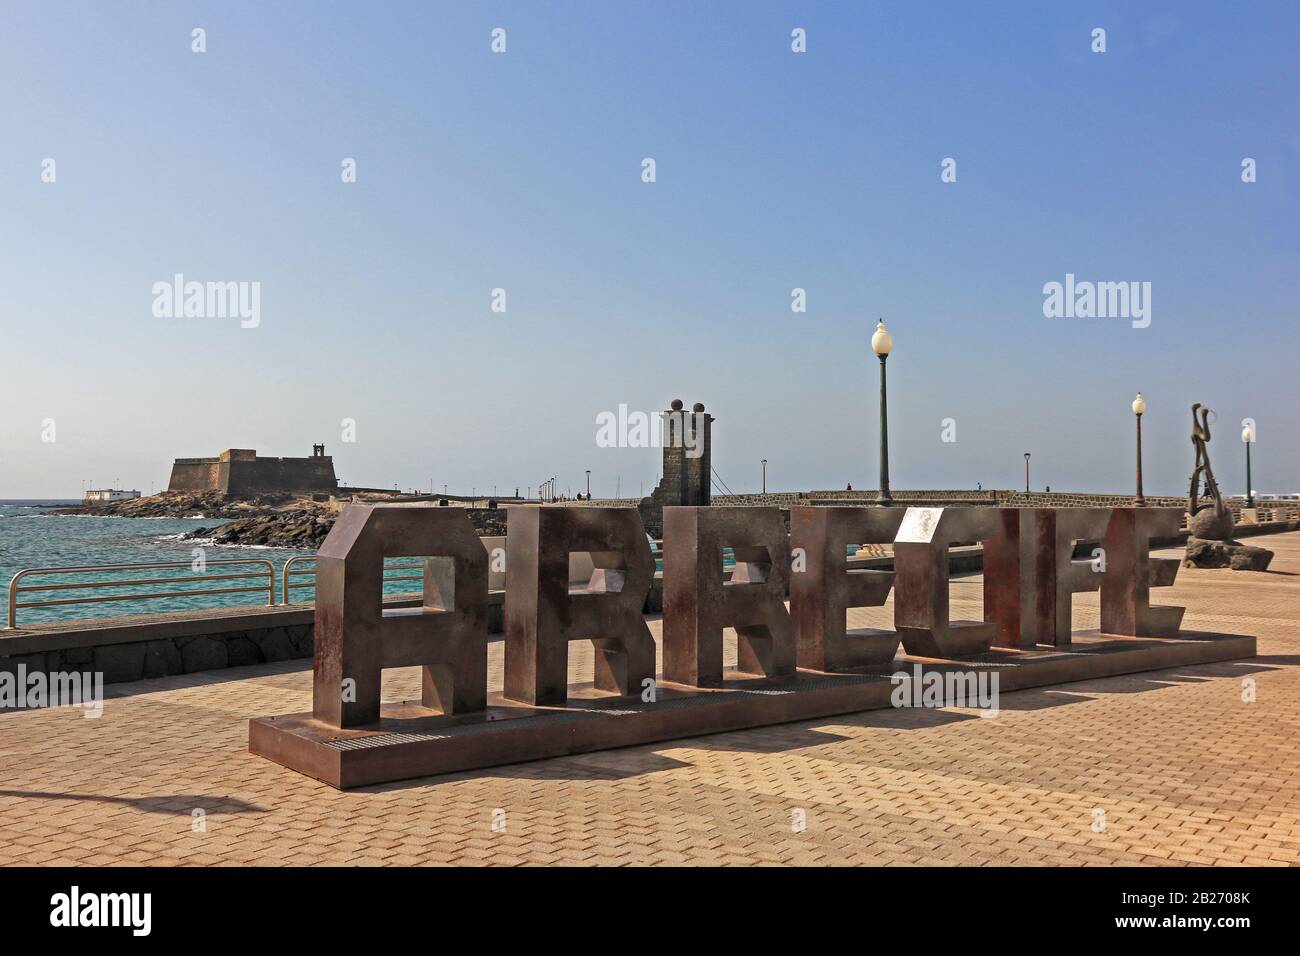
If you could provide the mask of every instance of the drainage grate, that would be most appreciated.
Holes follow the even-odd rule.
[[[423,742],[432,740],[445,739],[449,735],[430,733],[391,733],[359,738],[333,740],[327,742],[327,746],[333,749],[341,751],[350,751],[388,746],[397,744]]]

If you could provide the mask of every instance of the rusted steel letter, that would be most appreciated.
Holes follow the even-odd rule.
[[[997,630],[997,623],[981,621],[949,621],[949,546],[955,543],[982,541],[998,547],[1007,546],[1000,540],[1006,534],[998,508],[926,508],[908,507],[894,542],[895,568],[895,624],[906,652],[911,655],[935,658],[952,658],[982,653],[988,650]],[[985,577],[985,606],[991,589],[1003,586],[1001,580]]]
[[[487,670],[487,553],[462,509],[436,509],[419,506],[350,506],[346,507],[317,553],[313,714],[316,719],[339,728],[363,727],[379,721],[382,669],[415,665],[423,668],[422,704],[443,714],[461,714],[485,709]],[[442,557],[452,568],[450,575],[431,561],[425,561],[423,601],[418,608],[383,608],[383,559],[402,556]]]
[[[894,571],[862,569],[848,570],[848,544],[892,543],[905,513],[903,508],[819,507],[791,507],[791,542],[790,611],[796,633],[798,667],[829,672],[887,663],[894,658],[900,639],[897,631],[863,628],[850,631],[847,625],[848,608],[882,606],[894,583]]]
[[[1101,582],[1101,632],[1120,636],[1173,636],[1178,634],[1185,608],[1175,606],[1154,607],[1149,604],[1150,588],[1173,585],[1180,563],[1178,558],[1150,558],[1150,539],[1154,537],[1174,538],[1178,533],[1182,512],[1177,508],[1113,508],[1102,545],[1106,567]]]
[[[533,705],[564,705],[568,696],[568,643],[589,638],[595,647],[594,685],[599,689],[621,695],[640,694],[645,680],[655,678],[655,644],[642,612],[654,576],[655,562],[638,513],[634,508],[588,508],[540,507],[509,509],[507,520],[505,621],[505,697]],[[594,569],[586,588],[569,590],[570,552],[591,552]]]
[[[795,632],[784,601],[790,563],[788,536],[778,509],[770,507],[668,507],[664,509],[663,649],[664,679],[692,686],[716,687],[723,681],[723,628],[734,627],[738,636],[738,672],[772,677],[795,674]],[[730,580],[724,583],[722,548],[732,547],[736,563]]]
[[[1077,540],[1099,540],[1104,533],[1110,513],[1107,508],[1011,508],[999,510],[1004,534],[986,542],[984,556],[985,594],[985,619],[998,625],[994,645],[1015,648],[1032,648],[1038,644],[1068,646],[1072,641],[1072,594],[1098,590],[1101,580],[1099,560],[1073,560],[1073,553]]]

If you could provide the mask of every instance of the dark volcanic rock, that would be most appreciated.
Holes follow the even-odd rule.
[[[182,536],[188,540],[210,541],[216,545],[260,546],[317,551],[333,527],[338,514],[326,505],[300,499],[279,510],[257,511],[251,514],[246,507],[241,517],[219,526],[198,528]],[[464,509],[474,529],[481,536],[502,536],[506,534],[508,508],[490,509]]]
[[[256,664],[262,660],[257,645],[246,637],[240,636],[226,638],[228,665],[232,667]]]
[[[1261,571],[1266,570],[1273,556],[1273,552],[1267,549],[1244,545],[1234,541],[1207,540],[1197,537],[1189,537],[1187,544],[1183,566],[1207,568],[1230,568],[1234,570]]]
[[[249,516],[219,526],[198,528],[184,535],[188,540],[209,540],[218,545],[264,546],[315,551],[319,549],[332,528],[337,516],[333,511],[305,506]],[[506,509],[466,509],[472,525],[480,536],[500,536],[506,533]]]
[[[197,671],[223,668],[229,665],[226,643],[207,636],[197,636],[190,638],[178,638],[176,643],[180,645],[180,651],[184,672],[189,673]]]
[[[289,495],[269,495],[246,498],[229,497],[218,492],[183,493],[179,492],[163,492],[149,496],[114,502],[99,502],[59,509],[51,513],[133,517],[188,517],[198,515],[217,518],[240,518],[255,514],[267,514],[299,500]]]
[[[1234,521],[1231,512],[1225,509],[1219,510],[1212,506],[1199,509],[1188,521],[1188,528],[1192,537],[1206,540],[1230,542],[1234,528]]]
[[[258,641],[258,645],[265,660],[269,662],[275,662],[289,660],[294,657],[294,648],[285,628],[279,627],[268,630]]]
[[[146,645],[142,643],[106,645],[94,648],[93,665],[95,670],[103,672],[104,683],[113,683],[139,680],[143,676],[146,653]]]
[[[236,520],[215,528],[200,528],[186,534],[185,539],[209,540],[222,545],[268,546],[309,550],[317,550],[333,526],[334,517],[310,511],[282,511]]]
[[[1251,546],[1239,545],[1234,548],[1230,558],[1230,565],[1231,570],[1254,571],[1266,571],[1274,555],[1271,550]]]
[[[155,640],[147,642],[143,668],[143,677],[150,678],[168,676],[183,673],[183,664],[181,656],[175,645],[169,640]]]

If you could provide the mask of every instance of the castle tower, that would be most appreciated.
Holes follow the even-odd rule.
[[[648,533],[658,537],[662,530],[662,509],[666,506],[708,506],[711,502],[711,426],[714,418],[706,412],[703,403],[696,403],[690,412],[685,411],[683,402],[677,398],[661,415],[662,477],[650,496],[642,499],[639,509]]]

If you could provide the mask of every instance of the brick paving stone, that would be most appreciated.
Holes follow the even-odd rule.
[[[1159,600],[1187,606],[1185,628],[1255,634],[1260,656],[1253,660],[1187,667],[1003,694],[1000,715],[990,720],[959,709],[878,711],[340,792],[246,753],[248,717],[310,710],[310,669],[301,661],[110,686],[103,717],[91,721],[72,708],[0,712],[0,864],[346,865],[1271,865],[1300,865],[1300,532],[1259,541],[1278,553],[1269,574],[1184,569]],[[953,617],[979,617],[982,602],[977,578],[953,581]],[[385,673],[385,698],[409,698],[418,691],[417,669]],[[890,627],[893,603],[849,613],[852,627]],[[573,645],[571,679],[591,679],[591,646]],[[1076,596],[1076,626],[1097,625],[1096,594]],[[502,645],[496,641],[489,652],[494,688],[499,689]],[[495,810],[506,811],[506,832],[492,832]],[[1104,813],[1105,829],[1094,830],[1095,810]],[[802,811],[804,830],[794,830],[795,810]]]

